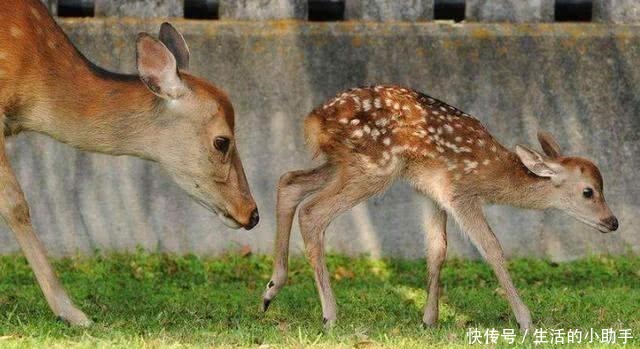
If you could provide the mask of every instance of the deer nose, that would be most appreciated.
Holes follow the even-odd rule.
[[[611,216],[607,218],[602,220],[602,223],[606,225],[610,230],[611,231],[615,231],[618,229],[619,225],[617,218],[615,216]]]
[[[245,227],[246,230],[250,230],[258,224],[259,220],[259,215],[257,207],[256,210],[255,208],[251,214],[251,216],[249,222]]]

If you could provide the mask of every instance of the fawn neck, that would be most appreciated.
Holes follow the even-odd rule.
[[[505,204],[523,208],[540,209],[548,208],[549,197],[553,194],[554,187],[550,179],[539,177],[532,173],[524,166],[515,153],[509,152],[503,156],[503,160],[498,167],[495,168],[493,177],[490,183],[485,183],[484,188],[484,195],[489,201],[501,204]]]

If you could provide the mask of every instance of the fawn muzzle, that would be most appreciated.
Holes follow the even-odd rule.
[[[607,231],[601,231],[604,233],[616,231],[618,229],[619,225],[618,219],[614,216],[613,215],[601,220],[601,224],[609,230]]]

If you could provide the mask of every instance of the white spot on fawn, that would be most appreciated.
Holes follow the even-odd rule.
[[[487,165],[491,162],[490,161],[489,159],[486,159],[481,163],[486,166]]]
[[[360,122],[360,120],[358,119],[352,119],[350,123],[351,125],[355,125],[354,126],[359,124]]]
[[[353,133],[351,135],[352,138],[361,138],[363,135],[363,130],[361,129],[360,129],[353,131]]]
[[[385,137],[383,140],[383,144],[387,146],[389,146],[391,142],[391,139],[389,137]]]
[[[473,170],[478,166],[478,162],[465,159],[466,160],[463,160],[465,164],[465,168],[464,169],[465,173],[471,172]]]
[[[381,118],[376,121],[375,124],[380,127],[383,127],[387,125],[389,120],[386,118]]]
[[[396,154],[400,153],[407,148],[405,147],[407,146],[394,146],[393,148],[392,146],[391,152],[392,154]]]
[[[348,124],[348,122],[349,122],[347,118],[341,118],[340,120],[339,118],[339,123],[342,124]]]
[[[38,20],[42,19],[41,18],[40,14],[34,7],[30,7],[31,14]]]
[[[22,36],[23,32],[18,28],[14,26],[13,25],[10,29],[10,33],[12,37],[17,38],[21,36]]]
[[[382,106],[380,98],[375,98],[373,104],[376,109],[380,109]]]
[[[364,99],[362,103],[363,109],[365,112],[370,110],[371,108],[371,101],[368,99]]]

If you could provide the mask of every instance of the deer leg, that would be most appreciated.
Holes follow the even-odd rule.
[[[434,205],[430,216],[427,223],[427,256],[428,278],[428,296],[424,311],[423,324],[425,327],[437,324],[439,313],[439,292],[440,286],[439,279],[441,269],[446,257],[447,244],[446,235],[446,229],[447,215],[445,211]]]
[[[28,206],[23,193],[11,168],[5,152],[5,141],[4,132],[0,132],[0,213],[7,225],[13,232],[34,273],[42,291],[52,311],[61,319],[73,325],[87,326],[92,323],[83,312],[76,308],[62,287],[52,267],[47,259],[45,250],[43,245],[36,235],[32,226]]]
[[[314,169],[288,172],[281,176],[278,186],[276,217],[277,221],[277,232],[276,236],[272,276],[266,288],[263,298],[263,311],[267,310],[271,301],[277,294],[287,281],[290,233],[295,212],[299,204],[309,195],[318,190],[326,183],[330,176],[332,168],[328,163]]]
[[[461,227],[467,234],[494,271],[501,287],[504,289],[508,301],[522,330],[526,330],[532,328],[532,322],[530,312],[526,305],[522,301],[513,283],[506,267],[506,263],[501,246],[485,219],[480,203],[475,200],[456,205],[452,214]]]
[[[324,234],[326,228],[334,218],[367,198],[384,189],[386,184],[384,181],[372,181],[370,177],[362,174],[354,175],[345,174],[337,175],[325,188],[318,192],[301,207],[299,215],[300,229],[305,245],[307,256],[314,271],[315,281],[320,297],[325,328],[329,328],[336,322],[336,302],[330,285],[329,272],[326,265],[324,247]]]

